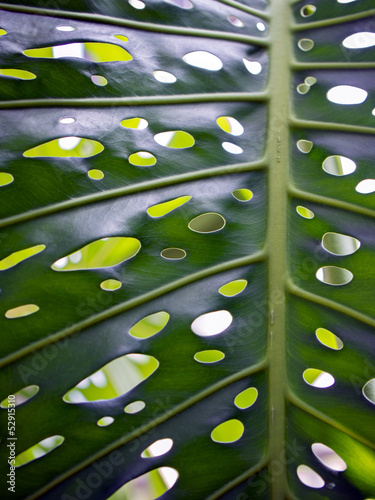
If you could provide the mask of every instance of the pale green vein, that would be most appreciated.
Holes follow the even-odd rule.
[[[322,69],[334,70],[335,69],[347,69],[351,70],[360,69],[371,69],[375,68],[375,61],[365,62],[344,62],[346,61],[338,62],[303,62],[293,61],[292,65],[292,69],[297,71],[300,70],[308,70],[310,71]]]
[[[110,98],[66,98],[28,99],[4,101],[0,101],[0,109],[6,109],[52,107],[65,107],[69,106],[78,107],[102,107],[133,106],[169,104],[185,104],[213,102],[236,102],[240,101],[249,102],[266,102],[269,96],[267,92],[262,92],[244,93],[238,92],[232,93],[193,94],[157,96],[145,96]]]
[[[255,37],[235,33],[227,32],[214,31],[202,29],[163,25],[156,24],[112,17],[99,14],[84,13],[43,8],[31,7],[20,5],[11,5],[4,3],[0,3],[0,9],[8,11],[16,12],[35,15],[50,16],[57,18],[66,18],[81,21],[101,23],[152,32],[171,34],[184,35],[196,37],[210,38],[249,43],[259,46],[268,46],[269,42],[263,37]]]
[[[365,438],[338,422],[334,419],[317,410],[305,402],[296,395],[289,389],[287,393],[287,398],[291,403],[305,412],[322,421],[360,442],[370,448],[375,450],[375,443],[372,442]]]
[[[243,4],[234,0],[218,0],[219,2],[233,7],[237,9],[261,18],[267,20],[269,19],[269,15],[268,13]]]
[[[290,123],[292,127],[299,128],[315,129],[319,130],[340,131],[353,133],[370,134],[375,134],[375,127],[371,127],[358,125],[344,124],[332,122],[326,122],[307,120],[295,118],[292,118]]]
[[[171,409],[161,415],[154,418],[153,420],[116,440],[66,472],[57,477],[32,495],[28,497],[28,500],[32,500],[36,499],[70,477],[99,460],[116,449],[145,434],[163,423],[215,393],[235,382],[266,369],[267,365],[266,361],[262,361],[250,367],[231,375],[203,390]]]
[[[287,288],[289,292],[296,296],[304,299],[308,301],[313,302],[331,309],[368,325],[375,328],[375,319],[363,313],[359,312],[354,309],[336,302],[336,301],[323,297],[317,295],[306,291],[297,286],[290,281],[289,280]]]
[[[314,21],[308,22],[301,24],[295,24],[291,27],[293,31],[301,31],[320,28],[326,27],[358,20],[365,18],[375,16],[375,9],[371,9],[366,11],[362,12],[355,13],[343,16],[339,16],[334,18],[323,20]]]
[[[230,261],[218,264],[176,280],[151,291],[116,305],[106,310],[91,316],[81,321],[67,327],[42,339],[36,341],[8,355],[0,360],[0,368],[16,361],[29,354],[48,345],[55,343],[72,335],[76,334],[89,327],[139,306],[185,286],[200,280],[222,272],[260,262],[266,259],[266,251],[258,251],[252,255],[243,257]]]
[[[265,161],[261,160],[256,162],[250,163],[237,164],[215,167],[195,172],[190,172],[164,178],[146,181],[119,188],[93,193],[76,198],[59,202],[43,207],[19,214],[0,220],[0,228],[24,222],[44,216],[70,209],[90,204],[117,198],[124,196],[179,184],[212,177],[261,170],[266,168]]]
[[[375,210],[344,201],[300,190],[294,187],[290,187],[288,191],[291,196],[315,203],[326,205],[343,210],[349,211],[357,214],[375,218]]]

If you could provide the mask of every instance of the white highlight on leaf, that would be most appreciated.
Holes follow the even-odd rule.
[[[231,324],[233,320],[232,315],[226,310],[220,310],[206,313],[196,318],[192,323],[191,328],[194,333],[199,336],[205,337],[210,336],[217,335],[221,333],[227,329]]]
[[[169,438],[165,438],[156,441],[149,446],[141,455],[142,458],[150,458],[146,455],[151,455],[151,457],[157,457],[166,454],[172,448],[173,444],[173,440]]]
[[[63,150],[71,150],[75,148],[79,143],[82,139],[80,137],[70,136],[68,137],[63,137],[58,139],[58,143],[59,147]]]
[[[221,59],[215,55],[209,52],[205,51],[193,51],[195,52],[190,52],[184,55],[182,58],[187,64],[200,68],[205,69],[212,71],[216,71],[220,70],[223,66]]]
[[[244,58],[243,57],[243,62],[246,68],[251,74],[255,75],[259,74],[262,70],[262,66],[259,62],[255,61],[251,61]]]
[[[345,38],[342,43],[344,47],[351,49],[359,49],[371,47],[375,45],[375,33],[371,32],[359,32],[351,35]]]
[[[327,99],[332,102],[337,104],[352,105],[356,104],[360,104],[366,100],[368,93],[364,90],[360,88],[348,85],[340,85],[332,88],[327,92]]]
[[[173,83],[177,81],[177,79],[172,73],[160,70],[157,70],[153,72],[153,74],[156,80],[163,83]]]
[[[358,184],[355,189],[358,193],[363,194],[369,194],[375,192],[375,179],[365,179],[358,183]]]
[[[84,58],[84,44],[82,43],[69,43],[71,44],[67,44],[55,46],[52,47],[53,57],[54,58],[71,57]]]
[[[243,153],[243,149],[240,147],[232,143],[228,142],[223,142],[222,145],[223,148],[228,152],[232,154],[239,154]]]
[[[106,386],[107,384],[107,379],[105,373],[102,371],[104,370],[99,370],[89,377],[92,384],[99,388],[102,388]]]

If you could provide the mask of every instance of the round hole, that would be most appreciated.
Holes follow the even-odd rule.
[[[299,465],[297,468],[297,475],[300,481],[305,485],[311,488],[317,488],[315,489],[324,488],[325,482],[320,475],[316,473],[313,469],[305,465]]]
[[[244,432],[244,426],[241,421],[236,419],[232,419],[219,424],[211,433],[211,439],[218,443],[232,443],[238,441],[242,436]]]
[[[348,175],[352,173],[356,170],[356,163],[352,160],[346,157],[338,155],[333,155],[326,158],[323,162],[322,167],[324,171],[331,175],[338,176],[343,176]]]
[[[105,86],[108,84],[108,80],[104,77],[100,75],[92,75],[91,78],[92,81],[95,85],[100,86]]]
[[[230,14],[227,18],[230,23],[234,26],[239,28],[243,28],[245,25],[238,17],[231,15]]]
[[[157,161],[155,156],[150,153],[146,151],[140,151],[130,155],[128,159],[129,163],[130,163],[135,166],[145,167],[149,167],[155,165]]]
[[[100,286],[101,288],[106,291],[113,291],[117,290],[122,287],[122,283],[119,281],[115,279],[108,279],[104,281],[100,284]]]
[[[318,369],[312,368],[307,368],[303,373],[303,378],[306,383],[314,387],[319,388],[327,388],[332,386],[336,382],[333,376],[327,372]]]
[[[328,468],[338,472],[342,472],[346,470],[347,466],[344,460],[333,450],[329,447],[321,443],[314,443],[311,447],[314,454],[318,459],[322,463]]]
[[[106,417],[103,417],[97,421],[97,425],[101,427],[106,427],[110,425],[114,422],[114,418],[109,416],[104,416]]]
[[[301,50],[305,52],[309,51],[314,47],[314,43],[313,40],[305,38],[298,40],[298,46]]]
[[[218,350],[207,350],[198,352],[194,355],[194,359],[199,362],[203,364],[209,364],[216,363],[224,359],[226,355],[222,352]]]
[[[177,79],[172,73],[160,70],[157,70],[153,72],[154,78],[158,81],[162,83],[173,83],[177,81]]]
[[[302,206],[297,206],[296,209],[297,213],[302,217],[306,219],[310,219],[314,218],[315,215],[314,212],[313,212],[307,208]]]
[[[318,328],[315,333],[317,338],[321,344],[322,344],[327,347],[334,350],[340,350],[342,349],[344,345],[340,338],[338,337],[330,331],[324,328]]]
[[[206,234],[216,232],[222,230],[226,224],[224,217],[217,213],[209,212],[210,213],[205,213],[198,216],[191,220],[188,225],[189,229],[195,232],[200,233]]]
[[[335,266],[325,266],[321,268],[316,272],[316,278],[323,283],[333,286],[342,286],[347,284],[351,282],[353,278],[353,274],[347,269]]]
[[[312,15],[316,12],[316,7],[313,5],[307,4],[309,5],[306,5],[300,9],[300,13],[302,17],[308,17]]]
[[[367,99],[368,93],[363,89],[356,87],[348,85],[340,85],[331,88],[327,93],[327,99],[331,102],[336,104],[349,105],[354,105],[363,103]]]
[[[92,179],[96,180],[100,180],[104,178],[104,174],[101,170],[97,169],[92,169],[88,171],[88,176]]]
[[[370,194],[374,192],[375,192],[375,179],[365,179],[357,184],[356,188],[355,188],[358,193],[363,194]]]
[[[167,248],[163,250],[162,249],[161,256],[164,258],[168,260],[180,260],[185,258],[186,257],[186,253],[183,249],[177,248]]]
[[[247,409],[251,407],[256,401],[258,397],[258,391],[256,388],[252,387],[241,392],[236,396],[234,400],[234,404],[240,409]]]
[[[303,140],[303,139],[297,141],[297,147],[302,153],[307,154],[311,151],[313,146],[313,142],[308,140]]]
[[[135,401],[131,403],[130,403],[125,407],[124,412],[128,414],[134,414],[138,413],[144,409],[146,405],[143,401]]]
[[[218,310],[201,315],[194,320],[191,325],[191,328],[194,333],[199,336],[204,337],[212,336],[220,334],[229,328],[232,323],[233,319],[232,315],[226,310]]]

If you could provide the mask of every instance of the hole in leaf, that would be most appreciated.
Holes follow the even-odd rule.
[[[15,467],[20,467],[25,465],[36,459],[40,458],[51,452],[62,444],[64,440],[64,437],[59,435],[55,435],[50,437],[46,438],[15,457],[15,461],[14,463]]]
[[[73,26],[65,25],[60,25],[55,28],[59,31],[66,32],[71,32],[76,30],[77,28]]]
[[[133,59],[130,53],[118,45],[110,43],[98,42],[89,42],[81,43],[79,42],[42,48],[28,49],[22,52],[24,55],[34,58],[79,58],[95,62],[112,62],[129,61]]]
[[[37,245],[13,253],[8,256],[0,261],[0,271],[6,270],[43,251],[46,247],[46,245],[41,244]]]
[[[309,487],[318,489],[324,487],[325,482],[320,475],[316,473],[313,469],[305,465],[299,465],[297,468],[297,475],[301,482],[305,485]]]
[[[235,280],[228,283],[224,285],[219,288],[219,293],[225,296],[230,297],[235,296],[241,293],[246,287],[248,283],[247,280],[241,279],[237,280]]]
[[[8,77],[23,80],[32,80],[36,78],[36,75],[33,73],[25,70],[13,69],[0,69],[0,76]]]
[[[356,0],[337,0],[338,3],[343,4],[351,3],[355,1],[358,1]]]
[[[39,391],[39,387],[36,385],[30,385],[18,391],[12,395],[14,397],[7,397],[0,403],[0,407],[4,409],[18,406],[26,402],[35,396]]]
[[[108,84],[108,80],[104,77],[100,75],[92,75],[91,78],[92,81],[95,85],[100,86],[105,86]]]
[[[67,403],[74,404],[81,403],[87,401],[100,401],[113,399],[130,391],[148,378],[157,370],[159,363],[153,356],[132,353],[117,358],[108,363],[103,367],[81,381],[74,387],[65,393],[62,400]],[[111,385],[108,384],[108,378],[111,378]]]
[[[100,427],[106,427],[110,425],[114,422],[114,418],[110,416],[104,416],[97,421],[97,425]]]
[[[353,274],[349,270],[335,266],[325,266],[317,270],[316,278],[320,281],[326,284],[334,286],[340,286],[345,285],[351,282],[353,278]]]
[[[0,187],[2,187],[12,183],[14,181],[14,177],[11,174],[3,172],[0,172]]]
[[[227,18],[230,23],[234,26],[239,28],[243,28],[245,25],[238,17],[231,15],[230,14]]]
[[[169,452],[173,446],[173,440],[169,438],[163,438],[165,439],[160,439],[151,444],[151,445],[142,452],[141,457],[144,458],[148,458],[161,456]]]
[[[144,2],[140,0],[128,0],[128,3],[133,7],[138,10],[141,10],[145,8],[146,6]]]
[[[300,13],[302,17],[308,17],[312,15],[316,12],[316,7],[313,5],[310,4],[306,5],[300,9]]]
[[[375,404],[375,378],[374,378],[370,380],[363,386],[362,391],[363,394],[367,400],[374,404]]]
[[[244,432],[244,425],[239,420],[235,419],[231,419],[220,424],[211,432],[211,439],[216,442],[221,443],[232,443],[238,441],[242,436]]]
[[[312,211],[305,207],[301,206],[297,206],[296,209],[297,213],[302,217],[306,219],[310,219],[314,218],[315,214]]]
[[[149,338],[155,335],[163,330],[169,321],[170,316],[167,312],[163,311],[159,311],[143,318],[130,328],[129,333],[134,337],[140,339],[144,339]]]
[[[331,349],[336,350],[340,350],[342,349],[344,345],[340,338],[338,337],[330,331],[324,328],[318,328],[315,333],[318,340],[325,346]]]
[[[307,154],[311,151],[313,146],[313,142],[312,141],[304,140],[301,140],[297,141],[297,148],[303,153]]]
[[[251,61],[244,58],[242,60],[245,66],[248,71],[249,72],[254,75],[258,75],[262,70],[262,64],[257,61]]]
[[[345,38],[342,43],[344,47],[351,49],[361,49],[370,47],[375,46],[375,33],[371,32],[359,32],[351,35]]]
[[[245,188],[241,188],[233,191],[232,192],[233,197],[242,202],[247,202],[251,200],[253,196],[253,192],[250,190]]]
[[[350,255],[354,253],[360,248],[361,244],[359,240],[351,236],[345,235],[338,233],[329,232],[325,233],[322,239],[322,244],[323,248],[334,255],[338,255],[343,256]]]
[[[350,105],[360,104],[366,100],[368,93],[364,90],[360,88],[348,85],[341,85],[331,88],[327,93],[327,99],[332,102],[337,104]]]
[[[314,46],[314,44],[313,40],[305,38],[298,40],[298,46],[301,50],[306,52],[311,50]]]
[[[300,83],[297,87],[297,92],[300,94],[305,94],[310,90],[310,86],[305,83],[301,84]]]
[[[140,151],[130,155],[128,159],[129,163],[136,166],[147,167],[155,165],[157,161],[154,155],[146,151]]]
[[[70,124],[75,122],[76,120],[72,117],[66,117],[59,119],[59,123],[64,124]]]
[[[22,156],[29,157],[80,157],[85,158],[94,156],[100,153],[104,150],[104,146],[100,142],[93,140],[79,137],[75,137],[64,137],[47,142],[39,145],[24,152]]]
[[[73,253],[59,259],[51,266],[54,271],[68,271],[85,270],[111,267],[119,264],[135,256],[142,247],[138,239],[129,237],[110,237],[97,240],[86,245]]]
[[[146,405],[143,401],[138,400],[131,403],[130,403],[125,407],[124,412],[128,414],[134,414],[138,413],[144,409]]]
[[[114,34],[114,37],[122,41],[127,42],[128,40],[128,38],[124,35],[120,34],[116,34],[115,36]]]
[[[180,130],[175,131],[170,131],[159,133],[154,136],[154,140],[160,145],[165,147],[177,149],[183,149],[192,147],[195,143],[194,137],[187,132]]]
[[[375,179],[365,179],[357,184],[356,188],[355,188],[358,193],[363,194],[369,194],[375,192]]]
[[[256,25],[257,29],[262,32],[265,31],[266,27],[264,23],[260,22],[259,21]]]
[[[311,447],[314,454],[322,464],[331,469],[338,472],[342,472],[346,470],[347,466],[344,460],[333,450],[329,447],[321,443],[314,443]]]
[[[321,388],[327,388],[331,386],[336,382],[333,376],[327,372],[318,369],[312,368],[307,368],[303,373],[303,378],[306,383],[314,387]]]
[[[195,232],[202,233],[210,233],[214,232],[219,231],[224,228],[226,222],[223,216],[217,213],[209,212],[210,213],[205,213],[198,216],[191,220],[188,225],[189,229]]]
[[[169,201],[154,205],[148,208],[147,212],[151,217],[156,218],[161,217],[169,213],[188,202],[193,196],[182,196]]]
[[[160,70],[157,70],[153,72],[153,74],[156,80],[162,83],[173,83],[177,81],[177,79],[172,73]],[[163,0],[165,1],[167,0]]]
[[[150,471],[128,482],[106,500],[132,499],[139,498],[139,493],[141,490],[143,497],[145,494],[146,489],[147,500],[155,500],[160,497],[166,492],[172,488],[178,479],[179,475],[176,469],[169,467],[162,467]],[[152,484],[157,484],[158,486],[157,490],[146,485],[150,485]]]
[[[0,36],[6,35],[7,33],[7,31],[3,29],[0,29]]]
[[[186,257],[186,254],[185,250],[178,248],[167,248],[162,250],[161,255],[164,258],[168,260],[180,260]]]
[[[317,79],[316,78],[312,76],[309,76],[305,78],[305,84],[311,86],[313,86],[317,81]]]
[[[25,304],[27,305],[18,306],[18,307],[7,310],[5,314],[5,317],[9,319],[15,319],[25,317],[31,315],[35,313],[39,310],[38,306],[34,304]]]
[[[241,392],[236,396],[234,400],[234,404],[240,409],[246,409],[251,407],[256,401],[258,397],[258,391],[256,388],[252,387]]]
[[[192,66],[212,71],[216,71],[220,70],[223,66],[221,59],[215,55],[209,52],[205,51],[196,51],[185,54],[182,58],[186,63]]]
[[[356,163],[352,160],[346,157],[337,155],[333,155],[326,158],[323,163],[322,167],[324,171],[331,175],[338,176],[343,176],[348,175],[352,173],[356,170]]]
[[[100,284],[101,289],[102,289],[106,291],[113,291],[117,290],[122,287],[122,283],[119,281],[115,279],[107,279]]]
[[[201,315],[194,320],[191,325],[191,328],[194,333],[199,336],[204,337],[217,335],[225,331],[232,324],[233,318],[229,311],[225,310],[218,310]]]
[[[146,129],[148,126],[148,121],[144,119],[139,117],[135,117],[133,118],[125,119],[121,121],[121,125],[125,128],[141,130]]]
[[[232,135],[237,136],[242,135],[244,131],[244,129],[240,122],[234,118],[229,116],[220,116],[216,121],[219,127],[224,131]]]
[[[193,8],[194,7],[193,3],[189,0],[163,0],[164,2],[174,6],[178,7],[182,9],[188,10]]]
[[[232,154],[241,154],[243,153],[243,149],[237,145],[234,144],[229,142],[223,142],[222,145],[223,149]]]
[[[205,350],[203,351],[198,352],[194,355],[194,359],[199,362],[205,364],[210,364],[218,362],[224,359],[226,355],[222,352],[218,350]]]
[[[100,180],[104,178],[104,174],[101,170],[97,169],[92,169],[88,171],[88,177],[95,180]]]

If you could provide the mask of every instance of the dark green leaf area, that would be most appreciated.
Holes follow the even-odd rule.
[[[288,301],[289,305],[289,326],[290,338],[288,342],[288,367],[290,386],[291,390],[304,402],[333,420],[334,424],[347,430],[348,434],[352,433],[369,442],[374,439],[375,432],[373,424],[374,405],[367,400],[362,393],[362,389],[366,382],[375,377],[375,367],[373,361],[375,349],[373,334],[373,328],[339,312],[333,311],[302,299],[291,296]],[[334,379],[333,385],[326,387],[313,386],[306,383],[303,377],[304,371],[310,368],[321,370],[331,375]],[[324,345],[317,339],[316,332],[320,328],[327,329],[341,339],[344,347],[340,350],[335,350]]]
[[[337,429],[310,415],[290,404],[288,408],[288,440],[286,444],[290,486],[291,490],[297,498],[304,498],[311,500],[328,498],[332,500],[359,500],[370,497],[373,493],[375,486],[374,477],[372,471],[375,465],[375,454],[374,450],[363,444]],[[322,488],[314,488],[304,485],[297,476],[297,468],[301,465],[307,465],[321,477],[325,484]],[[319,443],[329,447],[334,452],[345,462],[346,466],[341,463],[342,467],[338,467],[337,458],[330,461],[333,468],[324,465],[314,453],[311,446],[315,443]]]
[[[289,261],[291,280],[302,289],[344,305],[353,310],[353,315],[357,311],[373,317],[373,303],[375,299],[375,269],[374,262],[375,240],[375,225],[372,218],[331,207],[300,201],[292,204],[290,208],[290,237],[289,241],[290,257]],[[322,245],[322,238],[327,232],[331,232],[356,238],[361,242],[360,248],[350,255],[337,255],[326,250]],[[340,285],[331,283],[325,279],[323,283],[319,277],[327,267],[347,270],[353,275],[350,282]],[[305,219],[296,212],[297,205],[302,205],[313,211],[315,215],[313,219]],[[343,271],[338,271],[340,275]]]
[[[375,198],[371,193],[365,194],[357,192],[356,188],[361,181],[373,178],[373,157],[375,153],[375,143],[372,135],[363,135],[359,134],[309,130],[295,130],[292,139],[292,176],[295,186],[303,191],[344,201],[372,209],[375,209]],[[355,164],[343,176],[339,170],[324,171],[324,161],[333,156],[340,156],[345,158],[345,162],[351,161]],[[305,154],[298,149],[298,143],[302,140],[312,141],[312,148],[310,152]]]
[[[24,81],[1,77],[2,81],[0,100],[19,99],[21,84],[23,98],[52,98],[113,97],[182,94],[225,91],[240,92],[259,91],[264,88],[267,78],[267,54],[255,46],[222,40],[155,33],[150,31],[135,30],[131,28],[101,24],[99,31],[96,24],[79,22],[76,31],[62,32],[51,29],[51,18],[44,16],[14,15],[6,12],[2,24],[9,33],[8,40],[1,48],[2,67],[29,70],[37,76],[34,80]],[[23,54],[25,50],[73,43],[100,42],[116,44],[131,54],[133,60],[108,62],[97,62],[72,56],[45,59],[41,58],[32,58]],[[221,60],[222,69],[198,68],[187,63],[182,59],[185,54],[196,51],[208,52]],[[246,68],[242,58],[259,61],[264,68],[258,75],[251,74]],[[172,83],[159,82],[154,75],[153,71],[167,71],[177,79]],[[92,74],[105,77],[109,84],[103,86],[95,84],[91,79]],[[17,36],[18,32],[31,23],[30,33],[21,38]],[[10,23],[19,22],[18,26],[7,27],[7,19],[11,19]],[[53,19],[53,23],[57,26],[65,23],[60,19]],[[38,30],[38,45],[35,45],[35,38],[33,28]],[[115,35],[125,36],[129,41],[118,40]],[[161,45],[160,40],[164,35],[167,43]]]
[[[328,3],[324,0],[316,0],[310,2],[302,1],[296,2],[293,8],[295,21],[299,24],[302,24],[316,21],[333,19],[354,14],[362,13],[374,8],[372,0],[368,0],[354,1],[345,3],[336,1]],[[301,9],[307,4],[316,6],[316,9],[313,15],[307,17],[301,16]],[[355,20],[356,26],[359,21],[360,20]]]

